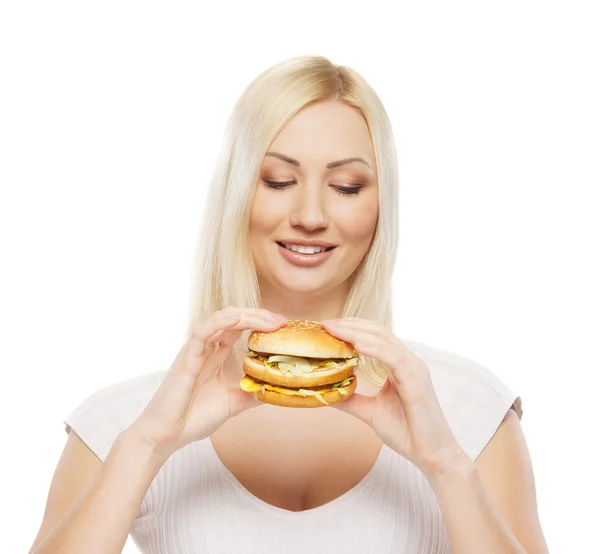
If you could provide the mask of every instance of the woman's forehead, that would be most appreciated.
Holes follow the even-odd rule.
[[[268,148],[268,152],[280,154],[265,156],[264,163],[287,164],[299,167],[305,164],[324,166],[344,160],[356,158],[365,162],[354,163],[353,166],[364,165],[365,169],[374,168],[374,153],[370,133],[365,120],[356,110],[338,102],[334,104],[317,104],[309,106],[300,111],[282,130]]]

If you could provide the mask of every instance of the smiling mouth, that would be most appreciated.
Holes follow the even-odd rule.
[[[336,248],[336,246],[326,247],[325,248],[321,247],[310,247],[291,245],[287,245],[281,242],[277,241],[276,242],[278,245],[289,250],[297,252],[301,254],[305,254],[309,255],[318,253],[322,252],[326,252]]]

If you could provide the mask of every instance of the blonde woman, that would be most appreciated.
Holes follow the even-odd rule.
[[[41,527],[31,553],[118,554],[130,535],[143,553],[366,553],[540,554],[547,551],[537,514],[533,472],[519,421],[522,400],[488,370],[463,357],[394,336],[391,315],[391,278],[396,256],[398,225],[398,170],[391,125],[377,95],[357,72],[321,57],[307,56],[281,62],[258,76],[241,95],[231,117],[210,191],[197,264],[197,286],[190,317],[189,336],[169,369],[107,387],[88,398],[65,420],[68,439],[52,482]],[[239,388],[249,331],[273,331],[293,320],[318,320],[330,334],[351,343],[361,355],[356,393],[338,405],[311,410],[264,405]],[[295,245],[327,245],[328,253],[291,255],[286,250]]]

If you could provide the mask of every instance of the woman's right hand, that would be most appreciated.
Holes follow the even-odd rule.
[[[229,352],[245,330],[249,329],[267,332],[276,330],[286,323],[286,318],[263,309],[228,307],[212,314],[210,318],[195,328],[180,351],[162,383],[144,410],[131,427],[157,452],[166,457],[190,443],[208,437],[230,418],[247,409],[260,404],[254,397],[238,388],[228,388],[223,375],[223,364]]]

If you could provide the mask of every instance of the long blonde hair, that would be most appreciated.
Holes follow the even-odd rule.
[[[227,306],[260,307],[260,293],[256,271],[249,246],[249,223],[252,200],[263,159],[270,145],[285,125],[305,106],[323,100],[336,99],[358,110],[367,122],[375,154],[379,193],[379,213],[375,233],[369,250],[353,274],[351,287],[341,317],[357,317],[380,321],[392,328],[391,278],[396,258],[398,239],[398,197],[399,191],[397,157],[390,121],[379,98],[363,77],[349,67],[333,64],[327,58],[319,56],[300,56],[278,63],[262,73],[246,88],[237,102],[229,119],[211,182],[199,238],[188,332],[214,312]],[[386,377],[386,371],[377,360],[364,356],[356,372],[381,387]],[[248,330],[232,350],[228,361],[239,367],[247,349]]]

